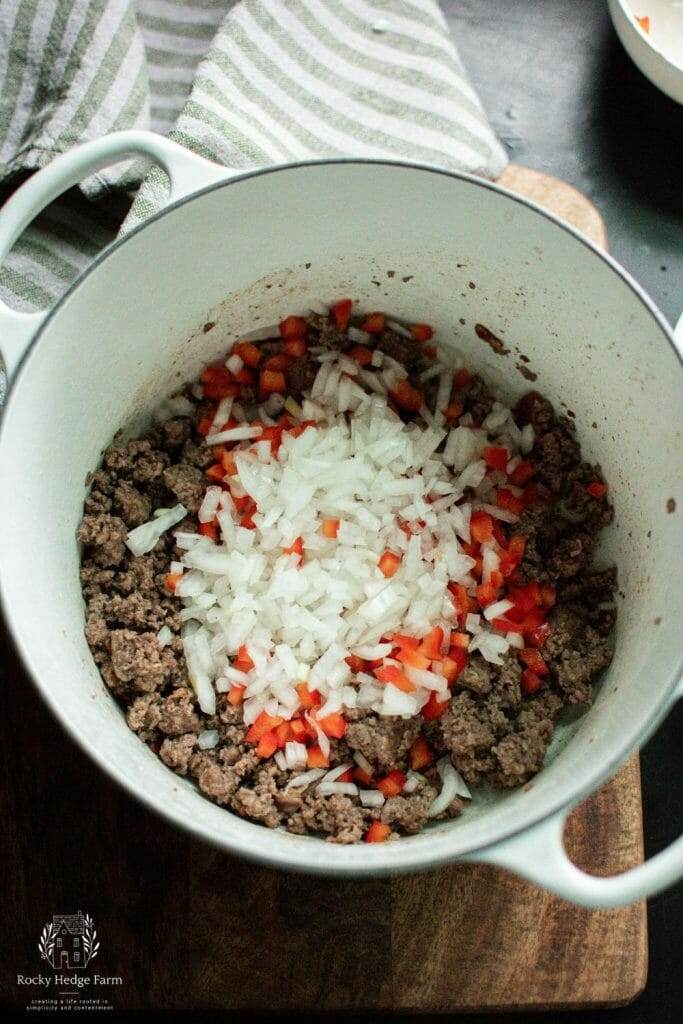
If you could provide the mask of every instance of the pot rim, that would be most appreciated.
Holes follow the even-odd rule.
[[[402,838],[400,842],[377,846],[341,846],[323,844],[327,856],[319,860],[313,854],[308,863],[304,854],[269,844],[250,841],[249,836],[218,837],[210,826],[184,819],[179,812],[165,806],[159,797],[121,777],[119,768],[81,736],[79,728],[69,720],[42,682],[39,671],[33,667],[31,651],[21,641],[0,570],[0,611],[25,671],[63,730],[92,761],[137,801],[198,839],[244,858],[281,869],[333,876],[367,877],[429,869],[462,858],[476,859],[477,852],[527,831],[582,800],[615,772],[621,763],[649,737],[668,710],[674,690],[683,676],[683,652],[664,692],[650,710],[645,722],[629,732],[609,760],[593,770],[585,783],[568,794],[564,790],[556,797],[547,800],[548,807],[535,812],[531,803],[522,823],[508,826],[496,838],[454,854],[448,849],[453,829]],[[83,281],[129,240],[176,209],[204,195],[253,178],[301,168],[346,165],[386,166],[430,173],[451,178],[497,193],[531,210],[574,238],[618,275],[654,319],[682,368],[683,352],[678,350],[670,324],[643,288],[618,261],[579,230],[539,204],[496,183],[466,172],[443,169],[413,161],[386,159],[333,157],[289,162],[239,173],[202,187],[169,203],[100,251],[51,308],[22,355],[8,387],[0,422],[0,454],[5,426],[21,373],[56,314],[80,286]],[[284,838],[288,833],[271,832],[227,812],[264,838]],[[430,845],[414,846],[412,841],[430,836]],[[320,850],[320,841],[313,840],[309,851]]]

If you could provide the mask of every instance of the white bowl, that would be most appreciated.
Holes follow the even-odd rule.
[[[622,44],[631,58],[646,77],[664,93],[679,103],[683,103],[683,3],[678,0],[628,0],[608,0],[609,11],[616,31]],[[636,19],[649,17],[649,32]]]

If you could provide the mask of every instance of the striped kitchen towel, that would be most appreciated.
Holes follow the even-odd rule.
[[[496,177],[507,163],[463,68],[436,0],[242,0],[234,5],[227,0],[0,0],[0,184],[34,170],[77,143],[121,128],[146,127],[166,134],[200,154],[236,169],[329,155],[397,157]],[[0,272],[0,296],[24,309],[48,306],[117,230],[145,169],[135,163],[98,174],[50,209],[27,230]],[[146,176],[124,224],[127,229],[157,208],[163,196],[163,174],[154,168]]]

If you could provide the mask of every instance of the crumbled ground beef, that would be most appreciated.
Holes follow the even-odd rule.
[[[206,484],[205,470],[215,459],[196,427],[211,411],[211,404],[198,403],[192,416],[177,417],[153,427],[146,438],[125,442],[118,438],[105,454],[101,468],[92,474],[77,539],[83,546],[81,581],[86,607],[85,635],[105,681],[125,709],[128,724],[174,772],[194,779],[200,791],[215,802],[267,827],[283,827],[297,834],[312,833],[341,844],[359,841],[375,818],[406,834],[422,829],[441,783],[433,765],[425,769],[427,780],[412,793],[389,797],[381,807],[369,809],[347,795],[319,796],[314,785],[299,790],[285,788],[295,773],[281,771],[273,761],[263,762],[246,740],[241,711],[220,694],[216,713],[211,719],[200,711],[188,678],[180,636],[179,604],[164,586],[170,560],[177,556],[172,536],[164,536],[149,554],[134,558],[125,545],[127,531],[150,519],[155,509],[182,502],[190,513],[181,528],[193,531]],[[517,580],[552,582],[558,599],[548,619],[551,631],[542,651],[549,670],[538,693],[524,695],[521,688],[522,666],[512,651],[496,666],[475,653],[457,679],[447,712],[437,720],[389,718],[360,710],[348,711],[344,740],[332,743],[330,765],[352,762],[355,752],[367,759],[378,774],[409,769],[409,749],[422,732],[436,757],[447,754],[466,781],[508,788],[522,784],[540,769],[558,717],[565,706],[590,704],[595,676],[610,663],[616,570],[596,570],[590,565],[595,537],[612,519],[612,506],[587,494],[586,484],[603,480],[599,468],[583,462],[571,420],[557,416],[548,400],[532,391],[519,401],[514,414],[519,427],[531,422],[536,436],[531,454],[540,501],[524,512],[514,531],[527,538],[524,556]],[[404,365],[429,402],[439,383],[434,379],[421,383],[415,376],[428,364],[417,342],[389,330],[368,342]],[[455,397],[479,425],[491,410],[493,398],[475,374]],[[342,351],[350,347],[347,335],[319,314],[307,318],[308,343]],[[312,385],[318,365],[307,355],[292,360],[285,370],[288,392],[297,399]],[[197,734],[209,729],[218,730],[219,745],[206,751],[198,747]],[[282,353],[280,340],[261,343],[265,357]],[[171,629],[172,641],[161,650],[156,636],[163,625]],[[454,817],[463,810],[463,801],[457,797],[441,817]],[[240,396],[245,408],[258,400],[255,388]]]

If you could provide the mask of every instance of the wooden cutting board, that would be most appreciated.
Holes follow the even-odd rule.
[[[575,908],[500,870],[468,864],[395,880],[355,881],[323,880],[287,875],[234,860],[181,834],[124,795],[63,735],[39,700],[4,637],[5,672],[2,756],[0,858],[10,885],[0,886],[0,916],[4,922],[5,954],[0,960],[0,993],[6,1006],[25,1008],[36,993],[17,987],[16,974],[43,971],[36,946],[42,927],[56,913],[86,912],[93,917],[101,944],[96,967],[103,976],[120,976],[123,984],[100,991],[116,1010],[328,1011],[461,1012],[500,1009],[567,1009],[624,1004],[642,992],[647,976],[647,923],[644,903],[617,911],[592,912]],[[576,863],[595,874],[615,874],[642,861],[643,847],[639,762],[634,756],[616,776],[572,815],[567,831],[567,846]],[[606,246],[605,227],[593,204],[566,183],[514,165],[505,171],[501,182],[554,211]]]

